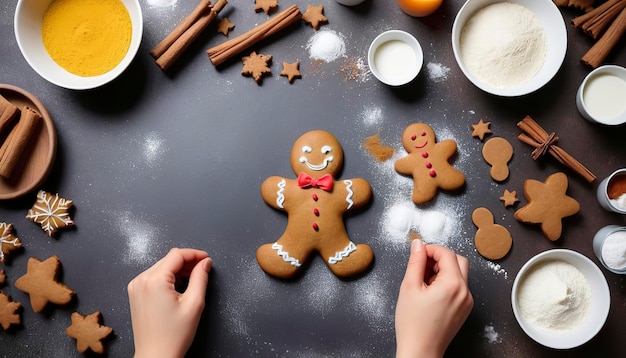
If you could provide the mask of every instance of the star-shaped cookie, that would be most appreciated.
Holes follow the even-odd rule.
[[[58,257],[54,255],[43,261],[33,257],[29,258],[27,265],[27,273],[16,280],[15,286],[22,291],[29,294],[31,306],[34,312],[40,312],[44,309],[48,302],[59,305],[63,305],[69,303],[74,295],[75,291],[63,284],[57,281],[61,263]]]
[[[100,324],[101,320],[101,313],[97,311],[89,315],[85,316],[77,312],[72,313],[71,318],[72,323],[66,330],[66,334],[77,341],[77,349],[80,353],[84,353],[90,348],[94,353],[100,354],[104,354],[104,347],[102,342],[108,335],[112,333],[112,328]]]
[[[271,70],[268,66],[273,57],[270,55],[257,54],[256,52],[252,52],[249,56],[244,56],[242,59],[243,64],[242,75],[252,76],[256,83],[260,83],[262,77],[266,74],[270,74]]]
[[[278,1],[276,0],[255,0],[255,6],[254,8],[255,12],[264,11],[266,15],[267,14],[278,6]]]
[[[487,133],[488,134],[492,133],[492,132],[489,128],[491,122],[484,122],[481,118],[477,124],[472,124],[471,126],[473,131],[472,132],[472,137],[477,137],[482,141]]]
[[[316,6],[308,5],[307,4],[307,8],[305,12],[302,16],[302,20],[308,23],[316,30],[318,30],[322,24],[328,24],[328,19],[323,15],[324,9],[323,5]]]
[[[219,33],[221,33],[225,36],[228,36],[229,31],[235,28],[235,25],[229,21],[230,20],[226,17],[225,17],[221,19],[217,25],[217,29],[215,30]]]
[[[5,331],[13,324],[19,325],[21,321],[18,311],[22,305],[18,302],[13,302],[9,296],[4,293],[0,291],[0,324]]]
[[[51,237],[57,230],[68,227],[75,225],[70,216],[69,211],[73,204],[73,200],[69,200],[59,197],[58,193],[54,195],[50,193],[40,190],[37,195],[37,199],[34,205],[28,212],[26,218],[40,225],[47,235]]]
[[[505,207],[508,207],[513,205],[519,200],[516,195],[516,191],[511,191],[511,192],[506,189],[505,188],[503,195],[499,198],[503,203]]]
[[[520,222],[536,224],[540,224],[542,232],[549,240],[554,241],[560,238],[562,231],[562,219],[575,214],[580,210],[580,204],[574,199],[566,195],[568,184],[567,176],[563,173],[558,172],[549,176],[544,183],[531,179],[527,179],[524,183],[524,194],[529,203],[515,212],[515,218]]]
[[[283,62],[283,68],[280,74],[280,76],[284,76],[288,78],[289,83],[293,83],[293,81],[297,78],[302,78],[301,74],[299,70],[299,61],[298,61],[291,63]]]
[[[0,263],[4,263],[8,254],[12,251],[19,249],[22,245],[19,239],[13,235],[12,231],[13,225],[2,222],[0,225]]]

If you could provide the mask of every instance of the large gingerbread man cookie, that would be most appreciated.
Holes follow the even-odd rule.
[[[460,189],[465,184],[465,175],[450,165],[449,160],[456,154],[457,146],[455,140],[447,140],[437,143],[435,133],[431,127],[423,123],[415,123],[408,126],[402,134],[402,143],[408,155],[395,162],[395,170],[400,174],[413,176],[414,185],[412,199],[415,204],[420,204],[430,201],[436,194],[438,189],[450,191]]]
[[[287,226],[283,234],[276,242],[262,245],[257,251],[256,257],[260,266],[266,273],[279,278],[289,278],[295,275],[311,254],[318,252],[335,275],[342,277],[354,276],[367,270],[373,260],[373,252],[368,245],[353,243],[348,236],[343,219],[345,213],[361,207],[371,199],[371,187],[367,181],[359,178],[339,180],[335,179],[343,166],[343,151],[339,142],[330,132],[315,130],[306,133],[296,140],[291,151],[291,167],[298,178],[292,179],[274,176],[267,178],[261,186],[261,194],[265,202],[274,208],[287,213],[288,219]]]

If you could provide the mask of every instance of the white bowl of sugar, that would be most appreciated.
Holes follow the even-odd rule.
[[[551,0],[468,0],[460,9],[454,21],[452,31],[452,46],[456,61],[464,74],[475,86],[488,93],[505,97],[513,97],[527,95],[541,88],[554,77],[562,65],[567,49],[567,32],[564,20],[557,6]]]
[[[589,341],[601,330],[608,316],[610,305],[610,291],[606,280],[598,266],[585,256],[575,251],[564,249],[552,249],[538,254],[527,261],[521,268],[514,281],[511,296],[512,308],[517,321],[526,334],[538,343],[554,349],[570,349],[581,345]]]
[[[415,79],[421,70],[423,63],[423,52],[419,43],[415,37],[405,31],[397,30],[389,30],[378,35],[372,42],[368,51],[368,63],[370,70],[378,80],[390,86],[400,86],[408,84]]]

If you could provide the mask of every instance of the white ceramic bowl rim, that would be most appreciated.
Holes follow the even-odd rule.
[[[78,90],[91,89],[101,86],[118,77],[130,64],[134,58],[139,48],[143,33],[143,20],[141,8],[138,0],[121,0],[129,13],[132,24],[131,43],[125,56],[115,68],[108,72],[98,76],[84,77],[70,73],[54,62],[43,45],[41,37],[41,22],[46,9],[53,0],[19,0],[16,9],[14,21],[14,30],[19,49],[27,62],[41,77],[54,84],[65,88]]]
[[[538,254],[527,261],[521,268],[514,281],[511,294],[511,299],[514,315],[520,326],[530,338],[547,347],[558,349],[569,349],[582,345],[594,337],[604,325],[610,309],[610,293],[607,281],[599,267],[592,262],[589,258],[575,251],[567,249],[551,249]],[[517,306],[517,289],[524,276],[530,268],[538,262],[551,260],[563,260],[577,267],[585,277],[591,286],[592,301],[590,310],[585,320],[577,327],[567,332],[554,332],[534,326],[526,321]]]
[[[416,38],[407,32],[400,30],[388,30],[378,35],[372,42],[368,50],[368,63],[370,70],[378,80],[386,84],[392,86],[400,86],[408,83],[415,79],[421,70],[423,63],[423,52],[421,46]],[[411,46],[415,52],[417,62],[412,72],[407,73],[405,77],[399,80],[395,81],[386,78],[379,72],[374,60],[375,53],[379,46],[391,40],[399,40]]]
[[[609,120],[610,121],[595,118],[590,114],[585,104],[584,97],[585,90],[588,82],[596,76],[600,74],[607,73],[620,78],[626,81],[626,68],[616,65],[604,65],[599,67],[598,67],[589,73],[583,80],[577,93],[577,101],[583,108],[584,113],[582,113],[585,117],[590,119],[594,122],[609,126],[621,125],[626,123],[626,111],[616,118]]]
[[[459,40],[461,32],[465,24],[475,12],[487,6],[495,3],[504,2],[503,0],[467,0],[457,14],[453,24],[452,33],[452,45],[455,58],[464,75],[477,87],[488,93],[505,97],[514,97],[526,95],[539,89],[549,82],[556,74],[564,61],[567,49],[567,31],[564,19],[556,5],[551,0],[507,0],[505,1],[521,4],[534,13],[546,33],[547,49],[544,64],[535,77],[528,82],[509,88],[497,88],[479,80],[466,69],[461,58]]]

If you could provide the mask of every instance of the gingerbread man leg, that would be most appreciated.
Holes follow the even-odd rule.
[[[267,274],[281,278],[289,278],[295,275],[311,252],[311,248],[293,246],[293,240],[282,237],[274,243],[265,244],[259,247],[256,254],[257,260],[260,266]],[[285,244],[292,241],[292,245]]]
[[[321,250],[320,254],[324,259],[331,270],[334,274],[340,277],[347,277],[354,276],[363,272],[369,268],[373,260],[374,255],[372,250],[367,244],[355,244],[347,238],[344,240],[336,240],[336,243],[332,245],[327,245]]]

